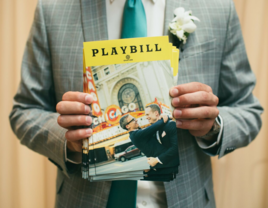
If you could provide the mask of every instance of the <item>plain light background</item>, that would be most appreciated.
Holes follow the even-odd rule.
[[[0,207],[7,208],[45,208],[54,206],[55,194],[56,167],[44,157],[22,146],[12,132],[9,123],[8,118],[12,105],[12,99],[17,89],[20,78],[20,68],[23,52],[27,38],[33,19],[34,12],[37,0],[0,0],[0,119],[0,143],[1,147],[0,154]],[[248,147],[237,150],[219,160],[216,157],[212,158],[214,187],[216,198],[217,208],[235,208],[239,207],[248,208],[268,208],[268,139],[267,110],[262,116],[263,120],[263,126],[261,131],[257,138]],[[264,108],[268,110],[268,98],[267,94],[268,84],[268,13],[267,15],[268,4],[268,0],[234,0],[241,24],[246,45],[248,56],[253,70],[257,78],[257,85],[254,91],[255,96],[259,99]]]

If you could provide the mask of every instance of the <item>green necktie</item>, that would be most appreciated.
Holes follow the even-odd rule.
[[[123,16],[122,27],[121,38],[128,38],[143,37],[147,37],[147,24],[145,10],[143,4],[141,0],[127,0],[125,4]]]
[[[127,0],[124,9],[122,27],[121,38],[147,37],[147,24],[145,11],[141,0]],[[113,181],[111,188],[107,205],[107,208],[136,208],[137,186],[137,181],[123,180],[125,181]]]

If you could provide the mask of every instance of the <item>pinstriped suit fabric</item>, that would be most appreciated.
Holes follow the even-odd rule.
[[[11,126],[22,143],[31,149],[49,158],[58,165],[56,207],[91,207],[102,208],[106,206],[111,184],[110,182],[99,182],[91,183],[81,179],[80,167],[67,168],[64,159],[64,137],[65,131],[57,125],[56,103],[60,101],[63,94],[68,91],[82,91],[82,55],[83,41],[107,40],[107,26],[104,0],[39,0],[32,28],[23,58],[22,69],[22,80],[14,101],[13,109],[10,115]],[[251,92],[255,84],[255,79],[248,62],[239,23],[232,0],[167,0],[166,7],[165,34],[169,23],[173,17],[173,10],[179,6],[192,10],[194,15],[201,20],[195,33],[191,34],[181,56],[178,84],[195,81],[209,85],[220,99],[219,108],[220,114],[224,121],[224,126],[222,142],[219,152],[219,157],[224,157],[226,148],[231,147],[239,148],[245,146],[254,139],[261,126],[260,116],[262,109],[257,100],[252,96]],[[194,138],[185,130],[178,130],[179,148],[181,163],[178,176],[174,181],[165,184],[168,203],[168,207],[192,208],[215,207],[210,159],[206,152],[199,148]]]

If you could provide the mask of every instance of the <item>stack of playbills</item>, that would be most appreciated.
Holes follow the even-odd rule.
[[[90,107],[91,109],[93,135],[83,140],[82,161],[82,177],[91,181],[108,180],[136,180],[169,181],[173,180],[178,172],[179,162],[178,142],[176,126],[175,122],[172,117],[172,108],[169,93],[169,89],[176,84],[178,75],[179,51],[169,43],[167,35],[160,37],[153,37],[87,42],[84,43],[84,57],[83,84],[84,92],[91,94],[94,100]]]

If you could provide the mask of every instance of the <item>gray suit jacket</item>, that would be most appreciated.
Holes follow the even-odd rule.
[[[56,207],[97,207],[102,208],[106,206],[111,184],[110,182],[98,182],[92,183],[81,179],[81,174],[79,166],[67,167],[64,158],[64,139],[65,130],[57,124],[56,104],[61,100],[63,94],[68,91],[82,91],[82,68],[83,58],[82,54],[83,42],[108,39],[107,30],[105,0],[39,0],[37,7],[33,24],[23,57],[21,81],[18,91],[14,98],[14,105],[10,117],[11,127],[22,143],[31,149],[49,158],[58,166]],[[219,158],[235,149],[246,146],[255,138],[261,126],[260,116],[262,109],[258,101],[251,95],[255,84],[255,78],[249,66],[238,18],[232,0],[166,0],[165,34],[167,34],[168,23],[173,19],[173,10],[180,6],[192,11],[201,21],[197,26],[197,31],[190,35],[181,55],[178,84],[186,83],[195,81],[208,84],[219,98],[219,110],[224,122],[223,137],[218,150]],[[194,138],[188,131],[178,129],[180,161],[180,172],[175,180],[165,184],[166,193],[169,207],[194,208],[215,207],[210,158],[204,151],[199,148]]]

